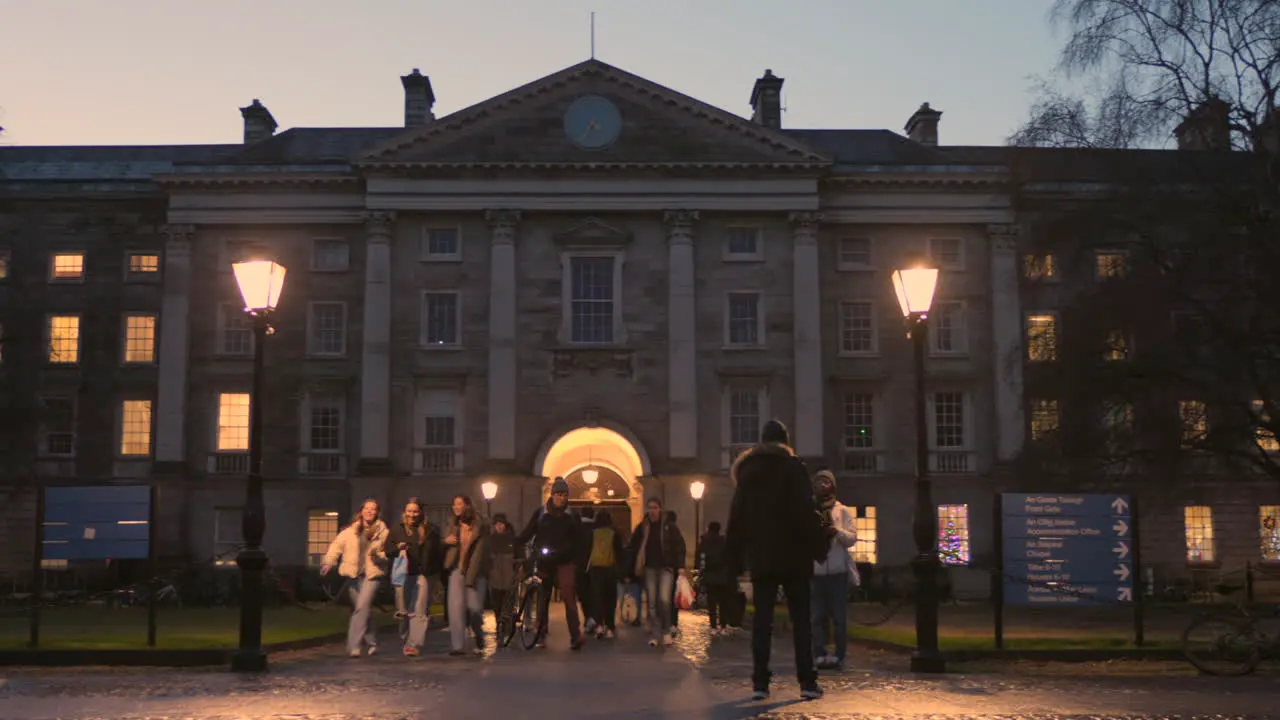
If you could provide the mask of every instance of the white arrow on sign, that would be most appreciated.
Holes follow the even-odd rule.
[[[1124,587],[1122,588],[1118,588],[1118,597],[1117,595],[1119,601],[1132,601],[1132,588],[1128,587]]]
[[[1117,535],[1122,537],[1127,534],[1129,527],[1123,519],[1119,519],[1113,526],[1112,529],[1116,531]]]
[[[1123,498],[1117,496],[1112,502],[1110,506],[1117,514],[1127,512],[1129,506],[1127,501]]]
[[[1118,541],[1116,546],[1111,550],[1118,555],[1118,559],[1125,559],[1129,553],[1129,548],[1128,544],[1122,541]]]
[[[1113,570],[1113,574],[1117,576],[1122,583],[1130,577],[1130,570],[1128,565],[1123,563],[1115,570]]]

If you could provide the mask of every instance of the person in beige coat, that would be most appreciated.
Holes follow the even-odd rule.
[[[370,656],[376,652],[377,640],[371,616],[372,607],[382,578],[386,573],[384,547],[388,534],[388,528],[379,517],[380,507],[376,500],[368,499],[363,504],[355,521],[340,532],[330,546],[322,561],[321,576],[327,575],[336,565],[340,575],[348,580],[347,586],[353,608],[348,631],[347,650],[350,657],[357,658],[362,656],[362,642]]]

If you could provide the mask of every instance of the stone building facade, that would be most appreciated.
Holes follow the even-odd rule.
[[[405,119],[400,127],[276,130],[276,121],[258,100],[243,109],[244,144],[153,148],[0,148],[6,326],[43,327],[64,302],[84,309],[83,362],[66,371],[46,363],[47,341],[5,342],[6,383],[46,393],[68,378],[80,384],[74,465],[38,463],[34,453],[12,452],[7,547],[30,548],[31,489],[38,483],[155,481],[160,486],[165,554],[190,562],[227,561],[237,548],[246,458],[252,344],[229,267],[240,257],[273,257],[289,270],[266,353],[267,551],[278,565],[309,565],[361,498],[377,497],[392,517],[408,497],[420,497],[438,517],[457,492],[480,499],[482,482],[498,483],[492,509],[522,522],[545,497],[552,476],[568,477],[576,502],[610,509],[634,523],[645,497],[661,497],[691,538],[695,520],[725,519],[732,490],[729,463],[771,416],[787,422],[800,457],[839,472],[841,498],[858,508],[862,561],[900,566],[910,558],[914,441],[910,352],[889,276],[912,252],[930,255],[942,268],[927,362],[930,464],[945,524],[976,563],[990,558],[992,494],[1018,484],[1012,470],[1025,438],[1023,252],[1005,148],[950,147],[938,144],[940,113],[924,105],[909,119],[906,136],[883,130],[795,130],[781,127],[781,79],[766,71],[751,90],[752,119],[744,119],[593,59],[437,120],[430,80],[416,71],[404,77]],[[155,317],[154,359],[138,368],[120,363],[114,317],[135,311]],[[153,404],[140,463],[121,454],[122,422],[113,412],[135,394]],[[85,249],[86,286],[62,298],[44,268],[63,244]],[[135,284],[121,266],[138,247],[158,256],[156,276]],[[985,593],[985,571],[957,574],[962,593]],[[111,232],[85,231],[84,218],[110,218]],[[30,555],[20,550],[3,570],[17,575]],[[694,480],[709,488],[699,505],[689,495]]]

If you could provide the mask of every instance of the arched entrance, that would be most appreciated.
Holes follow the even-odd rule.
[[[535,461],[534,472],[545,479],[541,496],[544,503],[550,493],[550,481],[557,476],[564,477],[570,486],[570,500],[575,506],[591,505],[606,509],[612,508],[617,523],[623,507],[627,510],[625,528],[629,531],[642,517],[644,500],[642,479],[651,473],[648,455],[637,439],[623,427],[610,423],[601,423],[596,425],[571,427],[551,434],[544,443]]]

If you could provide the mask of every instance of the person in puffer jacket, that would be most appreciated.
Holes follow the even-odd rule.
[[[855,545],[857,539],[854,513],[836,499],[836,478],[830,470],[820,470],[814,477],[815,498],[820,521],[829,546],[826,558],[815,562],[811,594],[815,664],[819,669],[839,668],[846,658],[847,636],[848,592],[851,582],[849,549]],[[827,652],[827,624],[829,620],[834,634],[834,655]]]

